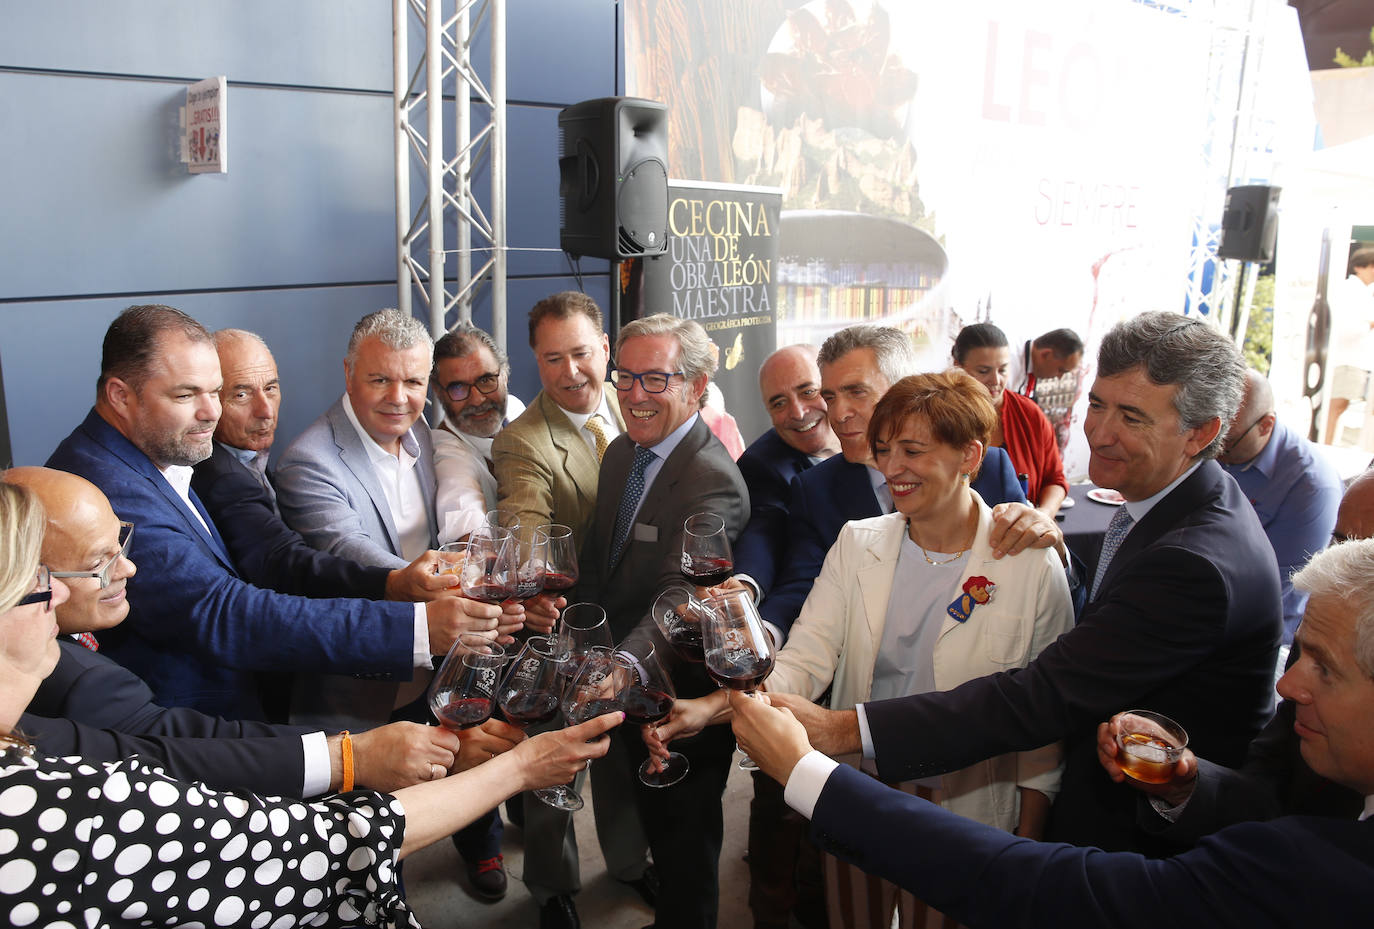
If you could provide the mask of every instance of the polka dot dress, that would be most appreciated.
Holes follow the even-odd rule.
[[[109,764],[29,757],[13,749],[0,753],[0,924],[17,927],[188,926],[281,929],[288,926],[417,926],[397,888],[396,855],[404,832],[404,815],[399,802],[371,791],[359,791],[314,802],[296,802],[218,790],[172,780],[137,758]]]

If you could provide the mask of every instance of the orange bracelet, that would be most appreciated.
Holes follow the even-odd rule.
[[[344,729],[341,733],[342,777],[341,792],[347,792],[354,789],[354,769],[353,748],[349,731]]]

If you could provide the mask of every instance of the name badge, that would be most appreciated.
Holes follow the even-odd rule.
[[[639,541],[651,543],[657,543],[659,534],[657,526],[636,522],[633,527],[632,536],[635,541]]]

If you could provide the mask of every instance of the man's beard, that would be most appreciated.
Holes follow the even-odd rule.
[[[205,434],[202,439],[193,439],[186,433],[181,432],[173,434],[163,433],[147,437],[143,444],[143,449],[149,458],[160,468],[171,466],[192,466],[210,457],[213,449],[211,433]]]
[[[499,400],[488,400],[475,406],[469,406],[457,415],[456,424],[461,431],[469,434],[487,438],[494,436],[500,430],[507,404],[507,398],[503,397]]]

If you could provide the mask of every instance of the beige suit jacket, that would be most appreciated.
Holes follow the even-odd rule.
[[[497,434],[492,447],[494,465],[498,486],[498,506],[505,517],[516,516],[524,526],[556,522],[572,527],[575,544],[580,547],[593,518],[599,469],[599,464],[594,453],[564,412],[545,392],[541,391],[524,413]],[[624,426],[615,389],[606,383],[602,388],[618,427],[623,432]]]
[[[890,598],[903,595],[894,585],[896,567],[906,529],[906,517],[897,513],[847,523],[834,544],[766,683],[769,691],[797,693],[815,700],[833,680],[831,708],[846,709],[869,698],[877,652],[882,642]],[[968,621],[961,623],[945,614],[933,657],[936,685],[942,690],[952,689],[974,677],[1024,667],[1048,644],[1072,626],[1073,612],[1065,574],[1054,550],[1031,550],[1012,558],[994,559],[987,539],[992,523],[991,510],[979,499],[980,521],[959,585],[975,574],[986,576],[998,586],[991,602],[975,609]],[[964,816],[1008,830],[1016,826],[1020,803],[1015,787],[1034,788],[1054,798],[1061,773],[1059,744],[1035,750],[996,756],[943,776],[944,806]]]

